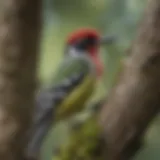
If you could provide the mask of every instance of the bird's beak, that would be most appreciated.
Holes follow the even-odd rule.
[[[102,45],[110,45],[115,43],[117,39],[116,38],[116,37],[112,35],[108,35],[108,36],[101,37],[99,41],[99,44]]]

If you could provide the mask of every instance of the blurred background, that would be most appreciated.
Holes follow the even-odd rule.
[[[101,52],[101,56],[104,62],[105,68],[105,73],[102,79],[97,88],[97,92],[96,93],[91,101],[93,101],[107,94],[112,85],[115,80],[116,75],[120,65],[121,60],[125,55],[125,51],[129,48],[131,43],[134,38],[139,20],[141,19],[143,10],[146,4],[146,0],[44,0],[44,5],[43,15],[44,23],[42,36],[41,53],[39,66],[38,71],[38,77],[41,83],[45,84],[49,83],[55,72],[61,59],[64,52],[64,46],[66,37],[69,33],[78,28],[85,27],[89,27],[96,28],[104,35],[115,35],[118,39],[117,43],[110,46],[105,46]],[[134,159],[137,160],[156,160],[160,159],[160,135],[159,118],[157,118],[151,126],[146,136],[145,144],[144,148],[140,151]],[[42,158],[48,160],[52,152],[50,148],[58,143],[64,140],[67,133],[66,124],[59,124],[53,132],[55,138],[52,140],[48,140],[44,146],[44,153],[42,153]]]

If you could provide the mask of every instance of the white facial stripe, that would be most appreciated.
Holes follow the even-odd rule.
[[[79,55],[83,56],[81,55],[86,55],[87,53],[80,51],[73,47],[70,47],[68,50],[68,54],[72,56],[81,56]]]
[[[73,56],[77,56],[77,52],[75,48],[71,47],[69,50],[69,54]]]

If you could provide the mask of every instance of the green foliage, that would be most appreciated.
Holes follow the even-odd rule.
[[[75,124],[74,128],[72,128],[69,138],[69,139],[68,143],[64,144],[60,147],[59,152],[53,156],[53,159],[58,160],[70,160],[74,159],[79,160],[99,160],[103,159],[99,157],[101,152],[102,146],[100,138],[100,130],[97,123],[97,119],[96,115],[92,113],[89,117],[81,122],[78,122],[78,124]]]

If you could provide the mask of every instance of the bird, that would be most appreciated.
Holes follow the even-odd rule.
[[[40,89],[36,95],[35,102],[35,110],[33,116],[33,123],[31,128],[28,133],[29,140],[28,145],[26,151],[27,156],[31,159],[36,159],[39,154],[42,143],[48,132],[54,123],[61,120],[64,120],[81,111],[84,107],[87,102],[94,92],[95,86],[98,80],[103,74],[103,64],[99,56],[100,48],[101,44],[111,44],[114,38],[111,36],[106,37],[102,37],[100,33],[96,29],[90,28],[80,28],[70,33],[66,39],[64,51],[63,59],[58,68],[52,80],[53,84],[52,84],[45,88]]]

